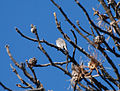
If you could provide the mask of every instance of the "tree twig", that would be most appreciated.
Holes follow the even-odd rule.
[[[46,67],[51,65],[51,63],[46,63],[48,64],[37,64],[33,66],[35,67]],[[62,62],[54,62],[54,64],[58,65],[62,65],[61,66],[67,63],[66,61]],[[70,62],[72,61],[68,61],[68,63]]]
[[[6,49],[9,56],[15,65],[23,71],[24,75],[30,79],[31,81],[37,85],[37,83],[35,79],[28,73],[25,67],[25,64],[23,63],[21,63],[21,65],[17,63],[17,62],[12,56],[9,50],[9,46],[7,45],[6,44]]]
[[[71,31],[73,35],[75,40],[75,44],[77,45],[77,37],[72,29],[71,30]],[[75,56],[76,47],[74,47],[73,54],[72,58],[73,56],[73,60]]]
[[[13,91],[11,89],[7,87],[1,82],[0,81],[0,85],[5,89],[9,91]]]
[[[17,76],[20,80],[21,82],[27,86],[29,86],[27,87],[33,89],[32,85],[31,85],[22,79],[14,67],[10,64],[11,67],[13,71]],[[16,85],[19,86],[20,88],[20,85]]]

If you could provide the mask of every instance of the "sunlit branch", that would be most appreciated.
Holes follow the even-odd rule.
[[[51,66],[51,63],[46,63],[48,64],[37,64],[33,66],[35,67],[44,67]],[[63,65],[67,63],[66,61],[62,62],[54,62],[54,64],[62,66]],[[68,61],[69,64],[71,61]]]

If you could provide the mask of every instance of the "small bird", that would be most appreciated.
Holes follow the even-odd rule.
[[[35,25],[31,24],[31,32],[33,33],[37,32],[35,31],[37,30]]]
[[[62,49],[66,50],[67,52],[67,46],[65,42],[62,38],[58,38],[56,41],[56,45]]]

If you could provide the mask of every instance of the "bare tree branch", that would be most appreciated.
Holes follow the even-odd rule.
[[[8,91],[13,91],[11,89],[6,87],[1,81],[0,84],[4,89],[6,89]]]
[[[13,70],[13,71],[17,76],[23,84],[24,84],[29,88],[33,89],[33,87],[28,83],[22,79],[16,70],[12,65],[10,65]],[[18,85],[17,86],[22,88],[24,86]]]
[[[68,34],[66,34],[62,27],[60,22],[59,21],[55,12],[54,13],[55,22],[57,29],[62,35],[65,40],[72,46],[73,50],[73,51],[67,49],[66,45],[62,47],[62,41],[58,46],[58,42],[60,38],[57,39],[56,45],[48,41],[43,39],[41,40],[38,34],[38,30],[35,25],[31,24],[31,31],[35,36],[37,38],[32,38],[23,34],[18,28],[15,28],[17,33],[22,37],[28,40],[39,43],[38,44],[38,48],[46,57],[48,61],[49,62],[44,64],[38,63],[35,57],[29,59],[29,61],[27,60],[23,64],[23,62],[19,64],[13,57],[10,52],[9,47],[10,46],[6,45],[6,50],[10,58],[15,65],[18,69],[22,70],[24,76],[28,78],[32,83],[32,85],[22,79],[16,69],[11,65],[10,65],[13,71],[20,80],[22,84],[16,84],[16,86],[25,89],[31,89],[27,91],[45,91],[45,90],[42,84],[38,79],[37,74],[34,69],[36,66],[36,68],[52,66],[59,70],[60,70],[70,77],[70,83],[73,88],[73,91],[77,91],[76,90],[80,91],[84,89],[84,90],[93,91],[95,90],[100,91],[105,90],[109,90],[111,89],[115,91],[115,90],[120,89],[120,83],[119,62],[116,66],[116,59],[111,59],[112,55],[116,57],[120,57],[120,52],[119,54],[120,48],[120,29],[119,25],[120,19],[120,2],[116,2],[115,0],[98,0],[98,3],[102,4],[102,6],[105,11],[105,13],[102,12],[93,8],[94,14],[92,15],[97,15],[100,21],[98,26],[92,19],[91,16],[87,11],[85,7],[81,4],[79,0],[74,0],[74,1],[83,12],[89,23],[89,28],[91,31],[86,30],[85,27],[81,26],[79,22],[80,21],[77,21],[77,25],[75,24],[71,21],[72,19],[68,17],[67,13],[63,10],[59,4],[57,4],[55,0],[50,0],[56,7],[60,12],[63,16],[67,22],[73,29],[69,30],[72,32],[72,36],[72,37]],[[50,48],[54,48],[55,50],[59,50],[56,52],[61,52],[64,56],[65,60],[53,60],[55,56],[53,56],[47,52],[45,46],[44,48],[43,44]],[[85,42],[88,42],[91,46],[88,47],[89,49],[84,48],[84,45],[80,46],[79,46],[77,37],[81,36],[84,40],[85,38]],[[89,61],[87,64],[82,62],[80,64],[77,56],[77,58],[76,59],[76,54],[80,53],[79,52],[83,54],[85,58],[84,57],[85,61],[83,62]],[[112,67],[113,71],[112,69],[114,75],[112,75],[107,69],[106,70],[102,61],[107,61],[109,66]],[[5,89],[9,91],[13,91],[5,86],[4,86],[0,81],[0,85]],[[103,60],[100,56],[99,58],[99,53],[102,57],[106,58]],[[107,42],[107,40],[114,43],[112,44]],[[78,32],[78,36],[74,33]],[[64,44],[66,44],[64,40],[62,39]],[[89,50],[92,46],[93,50]],[[73,36],[74,39],[72,41]],[[101,80],[98,79],[100,78]]]
[[[6,49],[9,56],[16,66],[22,70],[25,76],[29,78],[31,81],[37,85],[38,85],[38,84],[34,78],[28,73],[25,67],[25,64],[23,63],[21,63],[21,65],[17,63],[17,62],[12,56],[9,50],[9,46],[7,45],[6,44]]]
[[[107,14],[112,22],[114,22],[114,26],[113,24],[112,26],[116,29],[115,30],[120,37],[120,29],[118,25],[116,24],[118,23],[115,23],[116,22],[113,15],[112,14],[111,10],[109,9],[104,1],[105,0],[98,0],[102,5]]]
[[[75,43],[77,46],[77,37],[72,29],[71,30],[71,31],[75,39]],[[73,60],[75,56],[76,47],[74,47],[73,54],[72,58],[73,56]]]
[[[23,37],[29,40],[36,42],[39,42],[35,39],[33,39],[28,37],[21,33],[19,29],[17,28],[15,28],[17,32],[18,33]]]
[[[46,67],[51,65],[51,63],[47,63],[49,64],[37,64],[33,66],[35,67]],[[61,66],[67,63],[66,61],[64,62],[54,62],[54,64],[58,65],[62,65]],[[72,61],[68,61],[68,63],[70,62]]]

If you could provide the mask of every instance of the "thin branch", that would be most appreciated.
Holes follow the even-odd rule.
[[[12,56],[9,50],[9,45],[4,46],[6,47],[6,50],[10,58],[13,62],[18,68],[22,68],[21,67]]]
[[[90,91],[94,91],[95,89],[88,87],[79,82],[78,83],[79,85],[85,89],[89,91],[90,89]]]
[[[75,40],[75,44],[77,45],[77,37],[72,29],[71,30],[71,31],[73,35]],[[72,58],[73,56],[73,60],[75,56],[76,47],[74,47],[73,54]]]
[[[120,37],[120,29],[117,23],[114,22],[116,22],[113,15],[112,14],[111,10],[109,9],[104,1],[105,0],[98,0],[102,5],[107,14],[112,22],[113,22],[115,23],[111,25],[115,28],[115,30]]]
[[[98,81],[94,78],[90,79],[95,83],[95,85],[99,87],[100,89],[103,88],[104,90],[108,90],[108,88]]]
[[[52,60],[45,50],[44,49],[41,44],[43,42],[41,41],[40,41],[36,30],[35,34],[37,38],[37,41],[34,41],[39,43],[39,47],[38,47],[46,56],[50,62],[51,63],[53,63],[51,65],[56,67],[63,71],[64,72],[71,77],[71,74],[65,70],[61,67],[57,65],[55,65],[52,61]],[[25,36],[22,37],[27,38]],[[23,35],[20,33],[19,33],[19,34]],[[54,47],[57,48],[59,47]],[[64,53],[62,50],[61,51]],[[45,41],[44,40],[44,42],[45,42]],[[40,66],[40,65],[39,64],[39,66]]]
[[[11,89],[6,87],[1,81],[0,84],[4,89],[5,89],[9,91],[13,91]]]
[[[66,74],[71,77],[72,77],[71,73],[67,71],[63,68],[53,63],[54,64],[49,63],[53,66],[56,67],[61,70]],[[38,48],[40,49],[39,46]],[[41,65],[40,64],[40,66],[41,66]]]
[[[16,84],[16,86],[22,88],[27,89],[31,87],[28,86],[23,86],[20,84]]]
[[[82,31],[89,35],[93,35],[91,34],[85,30],[81,27],[78,20],[77,19],[77,24]]]
[[[92,35],[95,39],[95,34],[91,26],[90,27],[92,34]]]
[[[36,42],[39,42],[37,40],[24,35],[23,32],[22,34],[18,28],[15,28],[17,33],[18,33],[23,37],[29,40]]]
[[[53,63],[52,60],[48,54],[42,46],[40,42],[39,37],[36,29],[35,33],[36,37],[37,38],[40,50],[45,54],[52,66],[53,65],[55,64]]]
[[[107,71],[105,70],[103,66],[100,68],[102,68],[101,71],[103,75],[104,73],[104,77],[107,79],[120,88],[120,86],[113,77],[109,75]]]
[[[116,67],[113,63],[112,61],[104,51],[105,50],[101,50],[104,48],[99,48],[99,49],[103,54],[106,58],[113,68],[116,74],[118,79],[120,78],[120,76],[118,71]],[[82,8],[86,15],[88,19],[92,26],[98,29],[100,30],[102,29],[99,29],[100,28],[96,26],[91,20],[88,14],[82,5],[76,0],[75,0],[78,5]],[[111,17],[112,17],[112,16],[111,15]],[[113,35],[112,34],[112,36],[113,36]]]
[[[120,75],[117,68],[113,62],[110,58],[106,53],[106,51],[105,53],[101,46],[98,47],[98,48],[101,52],[106,58],[107,59],[109,64],[113,67],[113,69],[116,74],[118,80],[120,80]]]
[[[85,9],[79,2],[80,1],[75,0],[75,1],[80,8],[82,9],[86,16],[89,22],[94,28],[97,34],[100,35],[100,34],[97,29],[96,25],[94,23],[90,18],[89,15]]]
[[[37,83],[37,77],[35,73],[33,68],[29,65],[28,60],[26,60],[27,65],[33,74],[34,78],[36,81]],[[40,85],[41,84],[37,84],[37,89]]]
[[[76,45],[67,35],[68,34],[64,34],[63,30],[61,28],[60,24],[58,22],[57,17],[55,11],[54,13],[55,21],[58,29],[66,40],[74,47],[75,47],[81,52],[89,58],[92,58],[91,55],[87,53],[84,49]],[[73,59],[73,63],[79,66],[78,63],[76,63]]]
[[[33,89],[33,87],[28,83],[22,79],[14,67],[10,64],[11,67],[13,71],[17,76],[23,84],[24,84],[30,88]]]
[[[73,88],[73,91],[77,90],[76,89],[77,83],[76,81],[75,84]]]
[[[51,65],[51,63],[46,63],[48,64],[37,64],[33,66],[35,67],[46,67]],[[62,65],[61,66],[67,63],[66,61],[64,62],[54,62],[54,64],[58,65]],[[68,61],[69,64],[71,61]]]
[[[112,53],[117,57],[120,57],[120,54],[117,53],[112,49],[110,47],[106,42],[105,40],[104,43],[106,45],[107,49],[108,50]]]
[[[45,91],[45,89],[41,87],[41,88],[34,89],[28,90],[25,91]]]
[[[90,40],[84,35],[83,35],[75,25],[75,23],[74,25],[64,12],[61,7],[54,2],[54,0],[51,0],[52,3],[58,8],[65,18],[66,20],[77,32],[84,38],[92,45],[95,46],[93,42]],[[58,25],[57,27],[59,27]]]
[[[99,88],[98,88],[93,84],[90,82],[85,78],[84,79],[87,83],[88,84],[92,86],[93,87],[98,91],[101,89]]]
[[[120,12],[119,5],[120,7],[120,3],[119,1],[115,7],[115,12],[116,16],[115,14],[116,18],[118,18],[119,20],[120,16]]]
[[[103,21],[109,25],[111,24],[106,20],[110,18],[106,16],[107,15],[101,14],[100,13],[97,9],[96,11],[93,7],[94,13],[95,16],[96,14],[99,18],[99,19]]]
[[[6,49],[9,56],[15,65],[23,71],[24,75],[30,79],[31,81],[37,85],[37,83],[35,79],[29,74],[25,68],[25,64],[23,63],[21,63],[21,65],[17,63],[17,62],[12,56],[10,52],[9,47],[10,46],[6,45]]]
[[[38,41],[39,47],[38,47],[45,55],[48,59],[52,66],[56,67],[63,71],[63,72],[71,77],[71,74],[67,71],[61,67],[55,64],[54,63],[51,58],[42,46],[40,42],[39,37],[37,31],[37,30],[36,28],[35,34]]]
[[[99,74],[102,79],[115,91],[115,89],[109,81],[104,77],[100,74]]]
[[[119,38],[108,32],[103,30],[99,27],[95,25],[93,21],[90,19],[89,15],[85,9],[79,2],[80,1],[75,0],[75,1],[78,5],[84,12],[87,17],[87,18],[89,22],[93,27],[97,33],[99,35],[100,35],[98,31],[99,29],[99,31],[109,35],[110,36],[118,41],[119,41],[120,44],[120,38]],[[98,29],[98,30],[97,31],[97,29]]]

